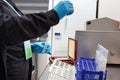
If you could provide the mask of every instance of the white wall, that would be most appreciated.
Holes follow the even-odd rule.
[[[86,26],[86,21],[88,20],[95,19],[96,13],[96,1],[98,0],[70,0],[73,4],[74,8],[74,12],[73,14],[62,19],[59,24],[52,28],[54,29],[51,29],[52,33],[52,34],[53,35],[49,34],[49,38],[52,40],[52,44],[53,50],[52,48],[53,53],[57,54],[57,53],[61,52],[59,53],[63,53],[67,51],[67,41],[68,37],[74,38],[75,36],[75,31],[78,30],[84,30],[86,29],[85,24]],[[52,8],[52,6],[54,6],[61,0],[49,0],[50,2],[50,6],[48,7]],[[57,39],[56,38],[54,34],[56,32],[62,33],[61,34],[61,38]],[[63,55],[65,55],[64,53]],[[52,2],[53,1],[55,2]]]
[[[120,0],[100,0],[99,7],[99,18],[102,17],[108,17],[112,19],[120,21]]]

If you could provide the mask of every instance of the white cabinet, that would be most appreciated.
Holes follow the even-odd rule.
[[[99,0],[99,18],[103,17],[107,17],[112,19],[120,21],[120,16],[119,18],[120,14],[120,8],[119,10],[120,6],[120,0]]]

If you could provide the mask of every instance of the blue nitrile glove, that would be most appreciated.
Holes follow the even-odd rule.
[[[49,43],[45,42],[36,42],[32,44],[31,43],[32,52],[35,54],[41,54],[42,53],[51,54],[51,45]],[[43,53],[43,49],[45,49],[44,51]]]
[[[61,1],[52,9],[56,11],[59,17],[59,19],[62,19],[64,16],[72,14],[74,11],[73,5],[70,1],[66,0],[67,1]]]

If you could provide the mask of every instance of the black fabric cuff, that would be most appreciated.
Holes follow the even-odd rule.
[[[49,21],[49,25],[52,26],[53,26],[59,23],[59,18],[57,14],[54,10],[51,10],[46,13],[48,15]]]

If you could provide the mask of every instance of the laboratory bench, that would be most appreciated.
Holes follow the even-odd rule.
[[[119,74],[120,74],[120,65],[117,64],[109,64],[107,65],[107,79],[106,80],[119,80],[120,79],[120,75]],[[51,72],[49,72],[49,69],[51,67],[51,62],[49,62],[42,73],[38,79],[38,80],[56,80],[56,79],[49,79],[50,74],[51,75]],[[61,79],[60,80],[62,79],[62,80],[69,80],[69,79],[66,79],[60,76],[57,76],[58,77],[57,80],[59,80],[59,77],[61,77]],[[76,80],[76,78],[74,79],[73,80]],[[54,76],[53,73],[52,76]],[[63,78],[63,79],[62,78]],[[71,80],[72,80],[72,79]]]

